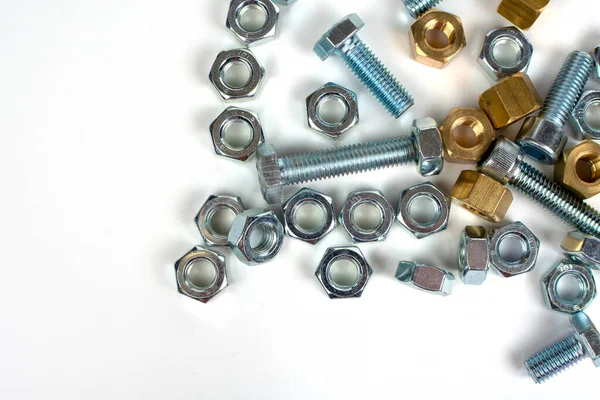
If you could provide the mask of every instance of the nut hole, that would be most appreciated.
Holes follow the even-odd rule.
[[[186,268],[185,275],[185,279],[188,286],[196,290],[203,291],[213,286],[217,278],[217,267],[212,262],[207,259],[199,259],[190,263]]]
[[[575,171],[579,179],[586,183],[596,183],[600,178],[600,153],[595,155],[587,155],[578,159],[575,165]]]
[[[220,207],[217,207],[213,210],[207,215],[207,220],[206,225],[210,230],[212,234],[220,238],[226,238],[234,219],[236,215],[236,212],[228,207],[224,206]]]
[[[414,223],[424,227],[431,226],[438,222],[441,217],[441,208],[436,199],[427,194],[421,194],[414,197],[410,202],[408,206],[408,216]]]
[[[586,289],[585,281],[578,275],[571,272],[567,272],[558,279],[555,284],[556,286],[556,293],[563,302],[570,304],[577,304],[585,297]]]
[[[254,227],[250,233],[249,242],[250,246],[252,250],[257,256],[262,257],[266,257],[272,252],[275,247],[277,243],[277,235],[272,226],[266,223],[260,223]]]
[[[494,41],[491,45],[492,48],[491,55],[497,64],[504,68],[510,68],[516,66],[522,58],[522,49],[520,45],[512,39],[500,37]]]
[[[356,228],[363,233],[370,233],[375,231],[383,224],[383,212],[377,204],[369,202],[365,202],[358,205],[351,211],[352,215],[351,214],[352,221]]]
[[[589,104],[585,111],[584,117],[587,124],[594,130],[600,131],[600,102],[596,101],[598,102],[593,102]]]
[[[245,87],[250,83],[252,75],[252,70],[251,66],[242,60],[238,59],[232,59],[225,63],[221,68],[219,72],[219,76],[223,84],[229,88],[234,90],[237,89],[241,89]]]
[[[457,145],[465,149],[471,149],[481,144],[483,137],[483,125],[477,120],[470,118],[460,118],[455,123],[452,131],[453,139]]]
[[[252,126],[246,121],[242,119],[233,119],[224,124],[221,130],[221,138],[224,145],[231,150],[236,151],[240,151],[249,146],[252,141],[254,134]]]
[[[248,4],[241,8],[237,17],[239,26],[247,32],[257,32],[261,30],[266,24],[268,19],[268,13],[266,9],[261,5],[256,3]]]
[[[326,211],[320,204],[310,201],[306,201],[296,206],[293,213],[293,219],[296,226],[306,234],[312,234],[322,229],[325,223]]]
[[[344,257],[339,257],[341,258],[334,259],[330,265],[327,272],[329,277],[329,281],[333,283],[338,290],[348,290],[354,287],[360,278],[360,274],[359,267],[354,260]]]
[[[348,104],[338,95],[327,95],[318,101],[317,106],[317,116],[322,123],[331,126],[336,126],[345,121],[348,116],[349,110]]]
[[[496,252],[501,259],[508,264],[515,264],[519,263],[525,259],[529,253],[527,241],[519,235],[513,234],[507,234],[500,238],[497,243]]]
[[[426,43],[433,49],[441,50],[446,48],[455,43],[456,39],[456,30],[454,26],[447,21],[442,19],[433,19],[424,26],[425,31],[424,35]]]

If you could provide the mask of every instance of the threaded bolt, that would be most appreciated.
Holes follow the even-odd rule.
[[[535,117],[527,117],[517,137],[518,142],[523,148],[527,155],[543,163],[550,164],[555,164],[562,152],[567,141],[567,137],[563,129],[569,116],[580,98],[594,66],[594,60],[587,52],[576,51],[569,54],[552,86],[539,115]]]
[[[357,14],[350,14],[335,25],[317,42],[314,48],[315,53],[323,60],[334,54],[341,58],[348,67],[373,94],[386,109],[396,118],[400,116],[414,104],[413,98],[362,41],[358,38],[357,33],[365,24]]]
[[[417,19],[441,2],[443,0],[403,0],[404,3],[409,13],[413,18]]]

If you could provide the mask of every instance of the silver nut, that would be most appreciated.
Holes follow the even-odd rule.
[[[252,46],[266,42],[274,38],[276,33],[279,14],[279,9],[271,0],[232,0],[228,12],[226,26],[235,37],[248,46]],[[242,21],[242,15],[250,10],[258,10],[264,14],[265,21],[261,27],[247,27]]]
[[[404,226],[411,234],[420,239],[445,230],[448,224],[451,203],[449,198],[439,189],[431,183],[427,182],[410,187],[401,193],[398,205],[397,218],[398,222]],[[431,219],[425,221],[417,217],[413,209],[415,201],[425,199],[432,202],[434,209],[434,213]]]
[[[595,279],[588,267],[566,261],[561,261],[550,270],[547,274],[542,277],[541,283],[542,289],[547,306],[552,310],[573,314],[583,310],[589,306],[596,296],[597,291]],[[579,293],[573,298],[564,298],[559,292],[559,282],[566,277],[573,277],[578,281],[579,287]]]
[[[334,230],[337,225],[333,202],[332,198],[321,193],[307,188],[303,188],[290,198],[283,206],[284,223],[286,233],[290,236],[312,244],[316,244],[327,235]],[[318,226],[308,229],[302,226],[297,220],[297,211],[305,205],[312,205],[318,207],[322,213],[322,217]]]
[[[321,60],[325,60],[339,48],[345,44],[347,40],[351,39],[364,25],[363,20],[356,14],[350,14],[333,26],[329,31],[324,34],[314,47],[314,52],[319,56]]]
[[[368,190],[366,191],[357,191],[350,193],[345,203],[340,215],[340,222],[354,243],[384,241],[394,221],[394,211],[392,207],[381,192],[376,190]],[[379,211],[378,222],[367,227],[360,226],[355,217],[356,210],[363,205],[369,205],[373,206]]]
[[[600,333],[586,314],[581,312],[571,316],[571,323],[577,337],[580,342],[584,347],[587,355],[591,358],[596,367],[600,367]]]
[[[214,227],[213,218],[219,211],[227,210],[237,215],[244,211],[244,207],[240,198],[232,196],[212,195],[211,194],[199,211],[195,218],[195,222],[205,243],[210,246],[227,246],[227,232],[220,231]]]
[[[521,222],[515,222],[497,229],[492,229],[489,234],[490,248],[490,260],[493,267],[504,277],[511,277],[532,271],[535,267],[539,251],[540,240]],[[519,257],[511,258],[505,255],[501,248],[504,241],[513,239],[520,247]]]
[[[425,117],[426,118],[414,119],[412,126],[412,136],[415,143],[419,173],[423,176],[428,176],[437,175],[443,170],[443,143],[437,123],[433,118]]]
[[[262,194],[267,203],[270,204],[279,203],[283,201],[283,182],[279,165],[279,159],[272,145],[263,144],[258,146],[256,164],[259,182]]]
[[[284,6],[288,6],[294,3],[297,0],[271,0],[275,3]]]
[[[567,234],[561,246],[566,255],[575,261],[597,270],[600,269],[600,239],[594,237],[589,235],[586,235],[578,231],[572,231]]]
[[[373,272],[359,248],[355,247],[335,247],[327,249],[315,273],[323,288],[330,298],[344,298],[361,297],[362,294]],[[340,271],[339,277],[332,271],[335,264],[340,261],[348,261],[355,267],[355,271]],[[347,272],[354,272],[353,274]]]
[[[225,101],[250,99],[256,96],[259,90],[265,74],[265,70],[251,51],[244,49],[238,49],[236,50],[224,51],[218,54],[212,66],[209,74],[209,78],[211,82]],[[234,86],[226,82],[225,76],[229,68],[237,64],[242,64],[249,70],[250,76],[247,82],[241,83],[240,86]]]
[[[396,271],[395,278],[399,281],[420,290],[430,293],[446,296],[451,294],[455,279],[453,274],[442,269],[431,266],[410,261],[401,261]]]
[[[214,297],[228,285],[226,266],[226,262],[224,256],[219,253],[196,246],[181,258],[175,262],[175,267],[176,279],[179,292],[187,296],[205,303]],[[205,283],[194,282],[191,272],[198,262],[209,262],[214,268],[214,279],[210,282]]]
[[[578,136],[584,139],[600,140],[600,130],[590,124],[586,116],[589,106],[600,106],[600,91],[596,90],[591,90],[583,93],[581,98],[571,113],[570,122],[573,129]]]
[[[519,146],[510,140],[503,137],[499,137],[487,158],[482,161],[479,167],[480,172],[485,174],[503,184],[507,183],[518,173],[520,165],[524,158],[524,154]]]
[[[459,246],[458,260],[459,272],[461,279],[465,284],[480,285],[485,281],[489,268],[489,244],[485,228],[481,226],[466,226],[461,235]]]
[[[311,94],[306,100],[308,123],[309,127],[317,132],[321,133],[332,139],[336,139],[356,125],[359,121],[357,97],[354,92],[339,85],[330,82],[324,85]],[[327,121],[320,113],[320,107],[326,101],[333,101],[331,100],[340,102],[344,107],[346,112],[343,118],[338,121]]]
[[[214,147],[216,154],[224,157],[243,162],[247,161],[255,152],[258,146],[264,142],[264,135],[261,123],[258,115],[247,110],[235,107],[229,107],[221,113],[209,127]],[[235,124],[242,124],[250,131],[250,138],[247,143],[242,144],[241,146],[228,142],[226,138],[226,132]]]
[[[251,209],[239,214],[235,217],[228,235],[228,243],[233,252],[239,260],[248,265],[255,265],[265,263],[274,259],[281,248],[283,240],[284,232],[283,226],[273,212],[265,209]]]
[[[498,81],[513,74],[527,71],[533,54],[533,46],[524,34],[516,27],[511,26],[503,28],[491,30],[486,34],[482,48],[478,60],[480,65],[489,77],[495,81]],[[511,63],[507,63],[497,59],[494,52],[496,46],[508,44],[514,48],[516,55],[515,61]]]
[[[600,79],[600,45],[594,49],[593,54],[595,62],[595,68],[596,78],[599,79]]]
[[[567,137],[561,126],[550,120],[535,116],[526,118],[517,136],[517,141],[526,155],[544,164],[555,164],[562,153],[566,144]]]

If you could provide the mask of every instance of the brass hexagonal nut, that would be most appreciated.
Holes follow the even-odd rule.
[[[501,222],[513,201],[512,192],[500,183],[484,174],[471,170],[463,170],[459,176],[453,188],[452,197],[453,201],[470,212],[490,222]]]
[[[444,156],[447,161],[455,163],[476,163],[481,160],[483,156],[496,138],[495,130],[484,112],[478,109],[464,108],[456,108],[451,110],[448,116],[440,128],[441,133],[444,146]],[[465,126],[473,131],[474,135],[474,143],[471,143],[464,138],[457,140],[456,131],[460,126]]]
[[[502,0],[498,8],[497,12],[522,30],[528,30],[535,22],[548,4],[550,0]]]
[[[461,19],[457,16],[449,13],[433,9],[425,14],[412,25],[409,33],[409,37],[414,58],[416,61],[429,66],[441,69],[457,56],[457,55],[466,45],[466,38]],[[437,47],[433,45],[427,39],[427,32],[436,30],[442,31],[448,39],[447,45],[442,47]]]
[[[600,145],[591,140],[586,140],[569,150],[564,152],[555,166],[555,180],[559,182],[584,199],[591,198],[600,192]]]

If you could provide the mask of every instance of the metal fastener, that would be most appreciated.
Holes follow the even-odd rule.
[[[404,3],[409,13],[413,18],[417,19],[425,13],[439,4],[443,0],[403,0]]]

